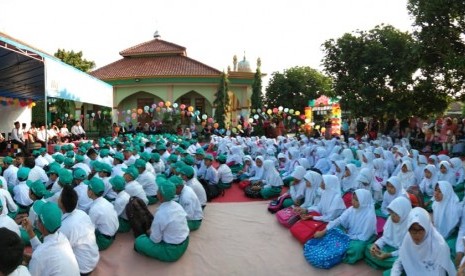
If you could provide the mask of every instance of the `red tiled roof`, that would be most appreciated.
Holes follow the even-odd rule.
[[[121,55],[125,57],[130,56],[153,55],[160,54],[175,53],[185,55],[186,48],[176,44],[159,39],[154,39],[149,41],[148,41],[129,48],[124,50],[120,52],[120,56]]]
[[[182,55],[166,55],[164,56],[136,57],[124,58],[91,72],[90,74],[99,79],[106,80],[132,78],[180,76],[217,76],[222,73],[218,70],[202,63]]]

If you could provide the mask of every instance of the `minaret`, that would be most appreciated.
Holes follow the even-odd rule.
[[[237,57],[235,54],[233,57],[233,71],[237,71]]]

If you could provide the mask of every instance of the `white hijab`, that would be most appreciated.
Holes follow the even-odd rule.
[[[353,213],[350,219],[353,220],[351,224],[348,234],[351,239],[358,239],[364,241],[369,240],[376,232],[376,215],[371,193],[367,190],[363,189],[358,189],[354,192],[360,204],[359,208],[350,207]]]
[[[405,271],[406,275],[414,275],[431,276],[444,275],[444,271],[448,273],[448,275],[456,275],[456,269],[450,258],[450,250],[444,239],[432,224],[429,214],[424,208],[416,207],[410,212],[408,220],[408,229],[415,223],[418,223],[421,227],[425,229],[425,238],[418,246],[412,239],[410,234],[406,234],[399,251],[399,258]],[[400,271],[391,271],[394,273],[400,275]]]
[[[357,185],[358,170],[356,166],[353,164],[347,164],[346,167],[346,171],[347,169],[350,173],[350,176],[343,176],[342,180],[341,181],[342,191],[345,192],[346,192],[352,189],[356,189]]]
[[[431,174],[431,178],[429,179],[424,176],[420,184],[420,188],[423,193],[429,196],[433,196],[434,191],[434,187],[438,181],[438,170],[435,165],[430,164],[425,167],[424,171],[429,171]]]
[[[319,188],[322,181],[322,176],[318,173],[314,171],[307,171],[305,175],[304,174],[304,179],[309,182],[311,183],[310,187],[306,186],[305,191],[305,202],[300,206],[303,208],[308,208],[314,205],[315,205],[317,197],[318,197],[318,188]]]
[[[448,181],[452,186],[456,186],[457,183],[456,182],[455,173],[450,164],[448,161],[441,161],[439,164],[438,176],[438,180],[443,181]],[[440,170],[443,165],[446,169],[447,171],[444,175]]]
[[[371,184],[373,179],[373,175],[372,170],[371,170],[368,168],[365,168],[361,169],[359,174],[357,178],[357,183],[358,189],[362,189],[371,190]]]
[[[401,165],[401,169],[398,175],[398,176],[403,187],[403,188],[407,190],[410,186],[413,186],[417,184],[416,181],[415,174],[413,170],[413,166],[411,162],[408,160],[404,160]],[[405,166],[407,167],[407,171],[406,173],[402,172],[402,167]]]
[[[337,160],[339,161],[335,161],[335,169],[334,174],[338,179],[340,182],[345,173],[345,169],[346,163],[344,160]],[[337,172],[337,169],[341,170],[339,171],[341,172]]]
[[[257,156],[255,160],[255,162],[257,159],[260,160],[262,162],[262,166],[260,167],[257,166],[256,163],[254,164],[252,169],[256,172],[255,173],[249,180],[259,180],[263,179],[264,168],[263,167],[264,158],[261,156]]]
[[[453,168],[453,170],[455,174],[456,179],[456,183],[459,184],[463,182],[465,175],[465,170],[461,159],[457,157],[454,157],[449,160]]]
[[[383,197],[382,209],[383,213],[386,213],[387,211],[388,206],[397,198],[403,195],[407,195],[405,189],[403,189],[402,185],[398,177],[396,176],[392,176],[386,181],[389,182],[394,187],[396,191],[394,195],[389,194],[389,192],[385,190]]]
[[[388,219],[383,229],[383,237],[386,242],[391,246],[397,249],[399,249],[401,245],[404,238],[408,231],[408,216],[411,210],[412,210],[411,203],[407,198],[403,197],[398,197],[391,202],[388,206],[388,209],[395,213],[399,216],[400,220],[398,223],[394,223],[390,216]]]
[[[323,179],[325,186],[325,188],[322,193],[320,201],[318,205],[318,209],[322,216],[329,216],[330,218],[329,220],[337,218],[335,216],[341,213],[336,214],[337,211],[343,210],[347,209],[342,199],[339,179],[333,175],[323,175]]]
[[[453,188],[449,182],[445,181],[438,181],[438,185],[440,190],[443,195],[443,199],[439,202],[434,200],[432,207],[433,211],[433,221],[436,228],[439,233],[446,239],[450,236],[451,233],[458,224],[460,219],[461,208],[459,205],[459,200],[456,194],[454,193]]]
[[[345,163],[350,163],[353,159],[354,161],[354,156],[352,150],[350,149],[344,149],[341,153],[342,159],[347,162]]]
[[[304,195],[305,186],[305,182],[303,178],[306,173],[306,171],[304,167],[300,166],[296,166],[294,170],[291,175],[294,179],[295,179],[294,184],[292,184],[289,190],[289,192],[291,196],[294,201],[301,199]]]
[[[264,168],[263,179],[264,179],[266,184],[274,187],[283,185],[283,182],[281,177],[279,173],[276,169],[272,160],[265,160],[263,163],[263,170]]]

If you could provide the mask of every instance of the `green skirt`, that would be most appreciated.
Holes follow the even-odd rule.
[[[231,171],[233,174],[237,174],[238,172],[242,170],[243,166],[242,164],[236,164],[230,167]]]
[[[201,225],[202,221],[203,220],[187,220],[187,223],[190,231],[195,231],[199,229]]]
[[[376,269],[381,270],[386,270],[391,269],[393,265],[397,258],[392,256],[383,260],[377,258],[371,254],[370,249],[372,245],[372,243],[371,243],[366,246],[365,251],[365,262],[370,266]],[[386,246],[382,248],[382,252],[389,253],[398,250],[393,247],[386,245]]]
[[[282,188],[280,187],[272,187],[268,188],[265,188],[261,189],[260,193],[261,195],[264,199],[268,199],[270,198],[279,196],[281,192]]]
[[[97,230],[95,230],[96,240],[99,250],[100,251],[104,250],[110,247],[113,242],[115,238],[113,235],[113,237],[109,237],[105,235],[104,235]]]
[[[283,209],[285,208],[292,207],[290,206],[294,205],[294,200],[293,202],[292,198],[288,198],[284,200],[283,203]]]
[[[465,193],[465,185],[464,185],[465,183],[461,182],[463,183],[459,183],[455,186],[454,187],[454,191],[458,197],[461,202],[464,197]]]
[[[290,176],[283,179],[283,185],[287,187],[291,186],[290,185],[294,180],[294,178]]]
[[[452,261],[455,261],[456,251],[457,234],[459,233],[455,232],[449,238],[445,239],[446,242],[450,249],[450,256]]]
[[[353,264],[360,260],[364,258],[365,249],[367,245],[374,242],[376,237],[377,236],[373,236],[372,238],[367,241],[355,240],[351,240],[349,246],[348,250],[347,250],[343,260],[344,263]]]
[[[119,225],[119,227],[117,231],[119,233],[126,233],[130,231],[131,230],[131,226],[128,220],[124,219],[120,217],[118,217]]]
[[[232,184],[233,183],[222,183],[220,180],[217,185],[218,185],[219,188],[223,189],[227,189],[231,188]]]
[[[158,243],[155,243],[145,234],[138,237],[135,241],[134,249],[138,252],[146,256],[165,262],[174,262],[181,258],[187,249],[189,242],[189,237],[187,237],[185,241],[180,244],[175,245],[166,243],[162,241]]]

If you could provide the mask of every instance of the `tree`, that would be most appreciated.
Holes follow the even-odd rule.
[[[273,72],[269,84],[266,89],[266,104],[271,108],[281,106],[287,107],[302,111],[304,110],[310,100],[317,98],[323,94],[331,96],[331,79],[318,71],[309,67],[293,67],[286,70],[282,73],[278,72]]]
[[[229,83],[228,79],[227,74],[223,72],[220,79],[220,83],[219,84],[217,93],[215,95],[216,97],[214,101],[215,109],[214,119],[219,125],[220,130],[225,128],[226,111],[229,104],[229,98],[228,94],[229,88]]]
[[[414,35],[418,42],[418,51],[420,58],[420,66],[418,82],[426,83],[425,85],[434,87],[437,92],[451,96],[464,96],[463,90],[465,85],[465,43],[463,37],[465,30],[465,0],[409,0],[407,6],[410,14],[414,19]]]
[[[263,105],[262,83],[262,76],[260,68],[261,66],[261,61],[259,57],[257,60],[257,67],[256,72],[254,77],[254,81],[252,85],[251,107],[253,109],[261,109]]]
[[[358,31],[351,34],[347,33],[335,40],[331,39],[323,44],[325,54],[323,62],[326,71],[333,79],[333,87],[335,95],[340,96],[341,107],[345,110],[349,110],[354,116],[375,116],[382,117],[386,115],[396,115],[400,118],[415,114],[420,116],[442,111],[447,107],[447,97],[441,94],[433,93],[433,88],[412,78],[418,69],[419,59],[416,53],[417,46],[415,41],[411,35],[400,31],[389,25],[380,25],[369,31]],[[435,102],[433,107],[430,103]]]
[[[58,58],[65,63],[70,65],[84,72],[89,73],[95,66],[95,62],[84,59],[82,51],[80,51],[76,53],[73,51],[67,51],[63,49],[58,49],[58,51],[53,55]]]

